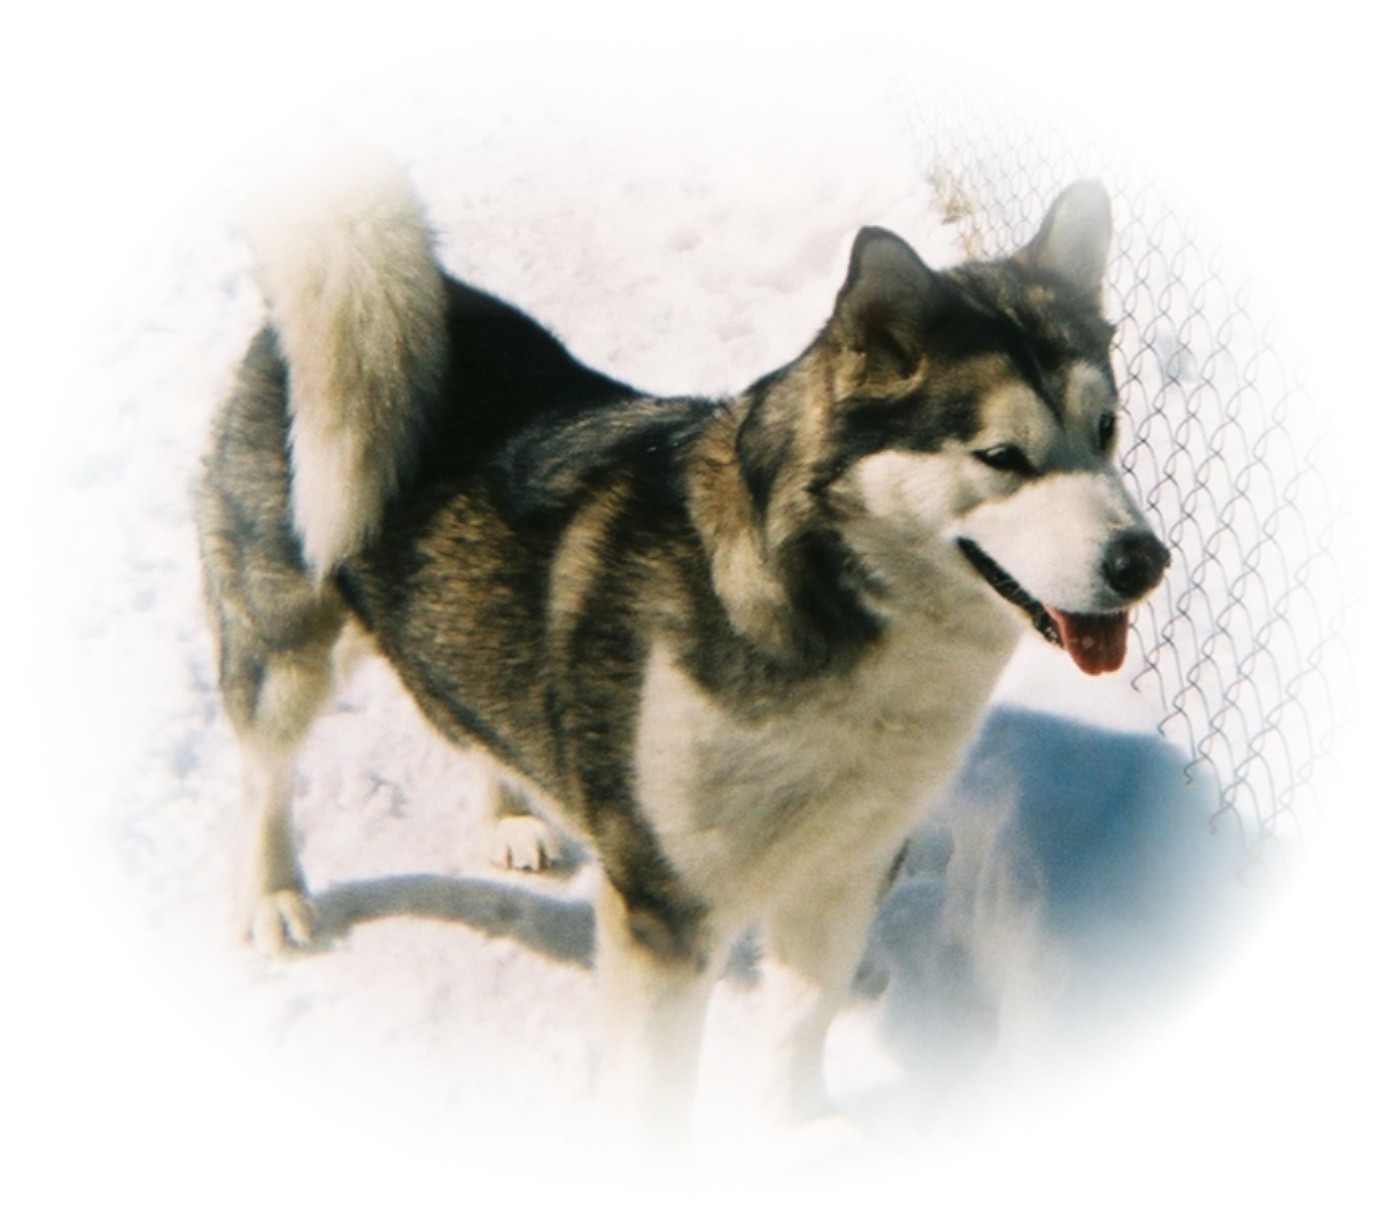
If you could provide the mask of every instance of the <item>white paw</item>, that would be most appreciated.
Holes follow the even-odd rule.
[[[311,944],[316,924],[314,910],[306,895],[298,890],[283,890],[263,895],[255,906],[249,928],[252,943],[260,953],[272,957],[284,955],[292,948],[303,948]]]
[[[870,1161],[872,1153],[872,1142],[861,1127],[841,1114],[831,1113],[779,1132],[773,1146],[773,1162],[789,1175],[823,1175],[846,1170]]]
[[[492,824],[491,862],[498,867],[507,869],[539,872],[555,866],[562,859],[562,847],[553,829],[540,819],[531,815],[519,815],[496,818]]]

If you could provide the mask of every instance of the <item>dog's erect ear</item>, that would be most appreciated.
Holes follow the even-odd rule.
[[[880,372],[902,376],[911,374],[920,358],[921,334],[939,308],[945,290],[938,277],[903,240],[882,228],[864,227],[854,241],[847,278],[836,301],[835,318],[846,345],[863,354],[869,374]]]
[[[1036,236],[1016,257],[1034,271],[1050,275],[1065,283],[1080,297],[1100,309],[1101,305],[1112,225],[1109,197],[1099,181],[1079,181],[1065,189],[1052,204]]]

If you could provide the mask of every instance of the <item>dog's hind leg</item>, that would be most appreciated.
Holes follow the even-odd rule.
[[[240,917],[245,934],[263,952],[274,954],[310,944],[314,931],[314,917],[299,859],[291,811],[296,751],[333,686],[333,667],[329,647],[316,647],[271,659],[263,673],[256,712],[247,729],[241,731],[244,805],[248,819],[248,845]]]
[[[315,923],[298,858],[290,810],[294,773],[293,752],[264,747],[244,746],[243,796],[249,822],[249,851],[241,895],[242,905],[239,915],[243,935],[265,954],[281,954],[291,946],[303,947],[312,941]]]
[[[315,926],[296,846],[291,810],[295,754],[334,686],[334,649],[344,622],[342,608],[334,591],[306,591],[304,584],[282,580],[271,634],[252,626],[264,622],[241,611],[220,611],[220,682],[226,707],[241,746],[244,807],[248,821],[248,839],[241,884],[239,921],[243,935],[266,953],[309,944]],[[283,633],[284,614],[289,614],[291,627]],[[248,600],[238,599],[233,606],[243,608]]]
[[[245,933],[269,952],[311,938],[311,918],[293,837],[290,809],[295,753],[333,686],[335,655],[347,613],[335,582],[318,576],[306,565],[292,519],[291,439],[286,396],[289,378],[272,331],[265,328],[252,343],[233,391],[215,419],[203,478],[196,490],[196,509],[207,612],[217,648],[220,694],[242,749],[244,798],[251,830],[240,919]]]

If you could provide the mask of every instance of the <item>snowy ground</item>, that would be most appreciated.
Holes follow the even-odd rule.
[[[80,808],[76,830],[11,854],[13,921],[33,923],[46,906],[55,939],[80,942],[79,953],[23,941],[14,968],[37,997],[11,1040],[27,1050],[25,1104],[43,1169],[64,1185],[146,1187],[194,1206],[288,1172],[293,1193],[390,1200],[449,1171],[464,1193],[497,1184],[557,1191],[579,1128],[590,1076],[590,863],[555,878],[514,878],[491,871],[475,827],[475,787],[463,760],[432,739],[384,669],[366,667],[320,724],[303,757],[297,793],[306,871],[321,896],[329,947],[286,964],[268,965],[234,947],[228,929],[237,823],[237,759],[214,696],[211,657],[200,614],[187,495],[211,409],[261,311],[232,222],[248,163],[199,185],[112,298],[100,301],[95,360],[51,367],[83,409],[80,429],[16,472],[46,479],[47,534],[62,536],[68,609],[22,633],[16,673],[33,691],[16,767],[52,773],[47,798]],[[882,914],[860,982],[831,1042],[831,1080],[843,1106],[877,1143],[876,1173],[955,1153],[965,1131],[1038,1143],[1063,1119],[1062,1104],[1125,1051],[1143,1051],[1221,970],[1265,894],[1238,883],[1235,841],[1208,828],[1211,793],[1182,779],[1183,757],[1152,733],[1158,708],[1129,692],[1128,677],[1091,683],[1040,645],[1014,667],[972,760]],[[390,144],[412,167],[452,269],[539,315],[585,360],[652,391],[729,392],[793,355],[827,313],[856,227],[875,222],[902,232],[934,262],[955,254],[931,207],[925,172],[879,73],[846,75],[843,102],[801,90],[751,100],[746,122],[727,105],[656,103],[644,70],[572,99],[551,88],[481,105],[457,83],[433,102],[359,95],[333,112],[338,124]],[[724,1156],[745,1111],[754,991],[742,962],[714,1008],[702,1106],[702,1134]]]

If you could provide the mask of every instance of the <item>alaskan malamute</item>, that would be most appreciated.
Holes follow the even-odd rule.
[[[799,356],[730,399],[653,398],[583,365],[534,319],[442,270],[419,204],[397,168],[355,173],[261,223],[254,242],[269,313],[216,420],[197,509],[209,611],[217,639],[222,695],[242,747],[253,873],[245,931],[268,949],[307,943],[313,916],[289,821],[294,752],[331,691],[334,651],[349,624],[368,633],[431,722],[456,744],[493,755],[507,783],[493,815],[512,863],[539,867],[553,844],[532,805],[590,844],[601,864],[596,960],[608,1020],[601,1077],[606,1097],[640,1125],[671,1133],[688,1110],[707,996],[732,940],[758,925],[775,1019],[770,1089],[785,1116],[806,1118],[823,1110],[822,1047],[906,838],[960,764],[997,677],[1028,626],[1091,675],[1121,666],[1130,608],[1158,584],[1169,560],[1113,468],[1118,409],[1102,295],[1110,232],[1108,195],[1097,183],[1073,184],[1053,204],[1032,242],[1004,259],[933,271],[895,234],[871,227],[858,233],[832,313]]]

